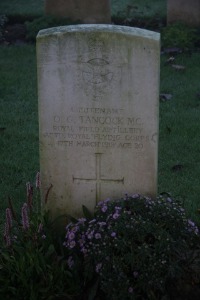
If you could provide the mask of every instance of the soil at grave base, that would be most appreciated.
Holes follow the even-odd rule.
[[[10,25],[6,25],[2,33],[2,37],[0,41],[0,44],[6,45],[21,44],[27,43],[26,38],[26,28],[25,24],[14,24]]]

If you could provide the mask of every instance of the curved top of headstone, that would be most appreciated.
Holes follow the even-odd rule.
[[[160,38],[160,33],[144,29],[133,27],[114,25],[110,25],[98,24],[96,25],[92,24],[89,24],[85,25],[73,25],[56,27],[40,30],[37,36],[37,38],[43,38],[48,36],[57,35],[63,35],[67,33],[79,33],[83,32],[85,33],[94,32],[123,34],[128,36],[141,37],[149,39],[157,40],[157,42]]]

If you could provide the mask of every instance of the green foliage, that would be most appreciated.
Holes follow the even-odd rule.
[[[111,0],[111,2],[112,14],[113,18],[127,19],[128,18],[133,19],[131,18],[137,19],[141,19],[146,18],[150,19],[155,18],[165,18],[166,16],[166,5],[167,1],[165,0],[156,0],[152,1],[146,0],[125,0],[121,1],[117,0]]]
[[[197,29],[192,28],[184,24],[180,23],[175,23],[177,24],[170,25],[162,29],[161,33],[162,41],[162,45],[164,48],[169,47],[178,47],[182,49],[189,49],[194,48],[195,44],[199,42],[200,39],[199,36]]]
[[[82,205],[83,215],[84,213],[85,218],[89,219],[87,220],[92,220],[94,217],[93,213],[91,213],[85,205]]]
[[[2,299],[20,299],[25,300],[29,299],[33,300],[40,299],[59,299],[63,297],[70,300],[79,290],[78,285],[72,279],[71,273],[67,265],[67,261],[62,254],[63,251],[58,251],[58,245],[57,240],[54,235],[54,231],[48,218],[47,214],[42,216],[38,208],[39,195],[37,191],[35,199],[33,199],[33,187],[28,183],[27,201],[23,205],[21,211],[21,216],[16,213],[10,200],[9,206],[6,210],[6,220],[4,234],[4,240],[5,244],[0,248],[0,295]]]
[[[0,75],[1,79],[0,94],[0,138],[1,150],[0,167],[1,171],[0,186],[0,193],[1,197],[0,206],[0,228],[4,218],[3,213],[6,209],[8,197],[15,199],[15,207],[18,212],[25,197],[25,183],[32,178],[39,168],[38,114],[37,91],[36,70],[35,47],[28,45],[22,46],[0,46]]]
[[[71,20],[64,18],[58,18],[50,16],[43,16],[39,18],[34,19],[36,20],[26,22],[27,35],[26,36],[27,40],[31,41],[35,41],[36,36],[41,29],[44,29],[52,27],[62,26],[76,24],[80,23],[78,22],[72,22]]]
[[[178,284],[179,280],[184,278],[192,287],[194,283],[200,284],[200,262],[198,258],[200,254],[200,240],[199,231],[197,227],[192,221],[187,219],[184,209],[175,201],[168,196],[160,196],[156,199],[136,195],[115,201],[106,200],[101,202],[97,205],[93,221],[85,218],[79,219],[77,223],[72,223],[68,225],[67,230],[66,239],[64,244],[71,255],[68,261],[68,264],[72,271],[77,271],[81,264],[85,272],[85,281],[95,286],[96,293],[101,290],[104,294],[103,299],[160,299],[164,296],[169,296],[172,291],[170,284],[172,281]],[[93,298],[95,293],[93,288]]]

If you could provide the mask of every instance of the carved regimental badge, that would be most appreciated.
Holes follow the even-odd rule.
[[[113,78],[113,72],[111,72],[109,66],[109,62],[101,58],[95,58],[88,61],[87,60],[86,67],[86,71],[85,69],[82,73],[84,81],[88,83],[96,84],[100,84],[102,83],[111,81]]]

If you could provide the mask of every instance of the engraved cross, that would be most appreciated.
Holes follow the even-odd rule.
[[[102,178],[101,171],[101,161],[102,153],[95,153],[95,170],[96,174],[95,178],[82,178],[74,177],[73,175],[73,182],[77,181],[81,181],[90,182],[92,181],[96,183],[96,203],[98,203],[101,199],[101,186],[102,182],[111,182],[120,183],[124,184],[124,178],[120,179]]]

